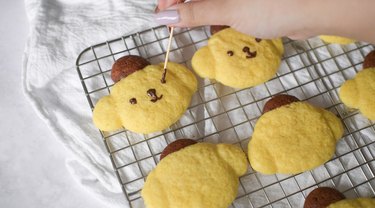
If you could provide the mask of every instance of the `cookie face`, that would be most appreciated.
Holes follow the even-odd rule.
[[[149,133],[163,130],[177,121],[186,110],[190,103],[191,97],[197,89],[197,81],[192,72],[182,65],[170,62],[168,65],[168,71],[166,75],[166,83],[161,83],[161,79],[163,75],[163,64],[155,65],[149,65],[144,68],[133,73],[117,82],[111,90],[111,94],[100,99],[96,105],[93,114],[93,120],[95,125],[100,129],[104,131],[112,131],[124,127],[129,130],[138,133]]]
[[[327,208],[371,208],[375,207],[375,199],[373,198],[357,198],[355,199],[347,199],[339,201],[328,206]]]
[[[192,65],[197,74],[202,77],[211,79],[215,79],[225,85],[237,88],[244,88],[254,86],[266,82],[274,76],[281,62],[281,57],[283,53],[283,47],[281,39],[269,40],[261,40],[238,32],[231,28],[227,28],[210,37],[208,45],[198,50],[194,55],[192,59]]]
[[[363,115],[371,120],[375,120],[375,68],[367,68],[357,73],[353,80],[347,80],[341,87],[339,91],[339,95],[342,102],[349,107],[359,109]]]
[[[160,208],[173,208],[177,207],[182,208],[202,207],[209,208],[227,208],[236,197],[239,183],[239,176],[243,175],[247,169],[247,162],[246,157],[242,150],[235,146],[227,144],[220,144],[198,143],[186,147],[165,157],[149,174],[147,178],[141,193],[147,207]]]
[[[348,38],[337,36],[320,35],[319,38],[321,39],[325,42],[331,44],[342,44],[344,45],[354,43],[357,41],[349,38]]]
[[[343,133],[343,127],[341,121],[331,112],[313,106],[305,102],[292,102],[292,103],[279,107],[264,114],[260,117],[255,126],[253,135],[248,145],[248,154],[250,163],[253,169],[261,173],[268,174],[273,174],[277,173],[286,174],[295,174],[312,169],[328,161],[334,154],[336,143],[341,137]]]
[[[340,192],[333,188],[327,187],[320,187],[309,193],[305,200],[304,207],[305,208],[325,208],[331,204],[341,200],[345,199],[345,196]]]

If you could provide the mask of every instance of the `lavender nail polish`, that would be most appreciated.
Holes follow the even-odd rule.
[[[166,25],[178,23],[180,21],[179,14],[177,10],[165,10],[160,12],[155,15],[155,22],[156,22],[161,25]]]

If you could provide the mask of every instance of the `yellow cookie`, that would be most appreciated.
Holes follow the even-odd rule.
[[[239,148],[235,146],[227,144],[222,144],[196,143],[172,153],[162,159],[155,169],[151,171],[147,178],[142,191],[142,196],[148,208],[227,208],[236,197],[239,183],[239,176],[245,174],[247,167],[247,161],[244,152]]]
[[[368,68],[361,71],[356,75],[354,79],[346,81],[341,87],[339,93],[340,98],[344,104],[352,108],[356,108],[360,110],[362,114],[371,120],[375,120],[375,68]]]
[[[281,62],[281,57],[284,51],[281,39],[269,40],[261,40],[241,33],[234,30],[235,29],[228,28],[214,34],[208,41],[208,45],[198,50],[194,55],[192,59],[192,65],[197,74],[202,77],[211,79],[215,79],[225,85],[237,88],[244,88],[254,86],[265,82],[272,78],[276,73]]]
[[[286,174],[295,174],[312,169],[328,161],[333,155],[335,151],[336,142],[340,139],[343,133],[343,127],[341,121],[332,113],[323,109],[315,107],[305,102],[297,101],[290,102],[289,104],[284,102],[286,100],[281,100],[282,106],[278,107],[266,112],[260,117],[255,126],[253,135],[248,145],[248,154],[250,163],[253,169],[261,173],[268,174],[273,174],[277,173]]]
[[[161,79],[163,74],[163,64],[155,65],[149,65],[142,69],[134,72],[114,85],[111,90],[111,94],[100,99],[96,105],[93,114],[93,120],[95,125],[100,129],[104,131],[112,131],[123,127],[134,132],[141,133],[149,133],[159,131],[168,127],[177,121],[187,109],[190,103],[192,96],[197,89],[197,81],[192,72],[182,65],[174,63],[168,63],[168,71],[166,75],[166,83],[161,83]]]
[[[371,198],[357,198],[355,199],[348,199],[339,201],[328,206],[328,208],[374,208],[375,206],[375,199]]]
[[[349,38],[348,38],[337,36],[320,35],[319,38],[321,39],[325,42],[331,44],[341,44],[345,45],[346,44],[350,44],[355,42],[357,41]]]

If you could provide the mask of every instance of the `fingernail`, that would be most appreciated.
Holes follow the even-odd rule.
[[[165,10],[160,12],[155,15],[155,20],[158,24],[162,25],[166,25],[178,23],[180,21],[179,14],[177,10]]]

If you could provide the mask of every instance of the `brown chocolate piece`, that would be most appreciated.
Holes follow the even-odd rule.
[[[147,91],[147,95],[152,98],[151,99],[150,101],[155,103],[156,102],[161,99],[162,99],[163,95],[157,96],[156,90],[154,89],[150,89]]]
[[[134,72],[142,69],[148,65],[150,65],[150,63],[145,59],[139,56],[132,55],[129,55],[122,57],[115,62],[112,67],[111,76],[112,79],[115,83],[126,77]]]
[[[258,42],[258,43],[262,41],[262,39],[260,38],[255,38],[255,41]]]
[[[251,52],[249,47],[245,46],[242,51],[247,54],[246,57],[247,59],[251,58],[255,58],[257,54],[257,52],[256,51],[252,52]]]
[[[281,94],[275,96],[269,100],[268,100],[264,106],[263,110],[263,114],[267,112],[275,109],[282,106],[287,105],[291,103],[300,101],[299,99],[295,97],[290,95]]]
[[[166,83],[166,80],[167,68],[164,68],[163,75],[162,73],[161,83],[164,84]]]
[[[166,147],[162,152],[160,156],[160,160],[161,160],[165,157],[170,154],[186,147],[198,143],[194,140],[190,139],[179,139],[175,141],[166,146]]]
[[[233,56],[234,54],[234,52],[232,51],[227,51],[227,55],[229,56]]]
[[[366,55],[366,56],[363,63],[363,69],[375,67],[375,50],[373,51]]]
[[[211,25],[210,27],[210,31],[211,35],[213,35],[218,32],[227,28],[229,28],[229,26],[221,25]]]
[[[341,200],[345,199],[345,196],[334,188],[324,187],[319,187],[311,192],[305,199],[304,208],[325,208],[331,204]]]
[[[132,105],[137,104],[137,102],[136,98],[131,98],[129,101]]]

